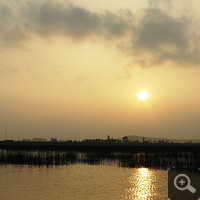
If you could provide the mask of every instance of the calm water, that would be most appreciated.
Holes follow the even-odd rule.
[[[44,166],[40,167],[36,166],[2,165],[0,167],[0,200],[22,200],[26,199],[27,200],[67,200],[65,199],[74,200],[90,199],[93,200],[98,199],[106,200],[129,199],[159,199],[157,200],[167,199],[167,170],[154,170],[146,168],[124,168],[116,166],[106,165],[98,165],[76,164],[75,165],[55,166],[49,166],[51,167]]]

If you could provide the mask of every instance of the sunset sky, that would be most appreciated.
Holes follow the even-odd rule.
[[[109,0],[94,1],[88,0],[65,1],[61,0],[20,0],[16,1],[10,0],[0,0],[0,140],[5,140],[6,125],[8,129],[8,139],[16,140],[25,138],[42,137],[48,139],[55,136],[59,139],[69,139],[106,138],[108,134],[114,138],[122,137],[126,135],[136,135],[150,137],[165,137],[171,139],[200,139],[200,15],[199,11],[200,2],[194,0],[189,1],[179,0],[175,1],[165,0],[125,0],[121,1]],[[145,100],[138,99],[139,91],[146,91],[149,97]]]

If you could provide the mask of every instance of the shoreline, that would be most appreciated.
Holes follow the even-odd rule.
[[[200,152],[200,144],[198,143],[193,143],[189,144],[185,143],[150,143],[146,144],[140,143],[83,143],[79,142],[75,143],[59,142],[29,142],[9,141],[0,141],[0,149],[15,150],[59,150],[74,151],[78,151],[85,152],[83,151],[106,152],[158,152],[162,151],[183,152]]]

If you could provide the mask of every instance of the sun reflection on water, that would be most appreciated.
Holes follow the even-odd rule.
[[[130,184],[129,188],[126,189],[124,199],[145,200],[150,199],[154,199],[156,196],[156,192],[155,194],[156,188],[156,178],[151,170],[147,168],[138,168],[133,174],[133,175],[129,177],[129,184]]]

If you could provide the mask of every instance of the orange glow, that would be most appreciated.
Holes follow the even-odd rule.
[[[144,200],[149,199],[155,197],[155,186],[153,183],[153,175],[152,171],[147,168],[138,168],[140,169],[135,169],[137,170],[134,174],[134,175],[129,178],[130,186],[126,191],[126,194],[125,199],[142,199]]]

